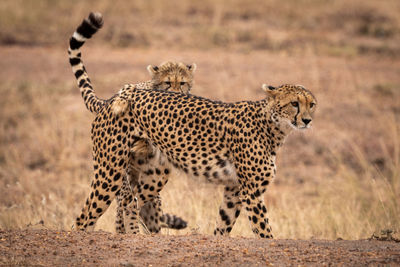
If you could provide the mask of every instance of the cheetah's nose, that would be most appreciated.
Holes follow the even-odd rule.
[[[304,119],[303,117],[302,121],[303,121],[305,125],[308,125],[311,121],[311,119]]]

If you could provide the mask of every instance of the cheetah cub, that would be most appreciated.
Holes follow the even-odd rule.
[[[193,74],[196,69],[196,64],[188,65],[182,63],[170,62],[171,61],[160,64],[160,66],[154,66],[150,65],[146,68],[150,74],[152,78],[151,80],[146,82],[140,83],[135,85],[135,89],[156,89],[167,90],[184,93],[189,93],[193,85]],[[132,93],[126,90],[125,87],[120,90],[112,104],[112,112],[116,115],[121,115],[128,110],[129,103],[126,97]]]

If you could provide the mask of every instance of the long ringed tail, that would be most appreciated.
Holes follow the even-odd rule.
[[[68,52],[70,65],[71,63],[72,70],[76,78],[78,86],[87,108],[89,110],[93,113],[97,114],[104,105],[106,101],[97,97],[96,95],[81,58],[81,53],[80,49],[83,45],[87,39],[89,39],[102,27],[103,23],[103,16],[99,13],[95,13],[91,12],[88,18],[85,19],[78,27],[70,39]]]

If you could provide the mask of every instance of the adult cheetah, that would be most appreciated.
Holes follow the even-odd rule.
[[[70,62],[87,109],[93,113],[98,114],[100,110],[111,103],[111,99],[104,100],[97,97],[82,61],[80,47],[102,27],[103,23],[103,19],[101,13],[91,13],[88,18],[83,21],[71,37],[68,53]],[[193,74],[196,68],[196,64],[188,65],[178,62],[166,62],[158,66],[149,65],[147,68],[151,76],[151,80],[135,84],[135,88],[140,89],[156,89],[169,90],[184,93],[189,93],[193,83]],[[151,232],[159,232],[161,226],[177,229],[182,229],[186,227],[186,222],[177,216],[168,214],[162,214],[160,198],[158,197],[141,208],[140,214],[147,228]],[[128,164],[127,176],[124,180],[123,186],[117,196],[117,202],[116,231],[119,233],[125,233],[125,226],[123,223],[123,217],[128,215],[131,211],[126,211],[126,203],[130,203],[133,198],[131,187],[137,182],[139,173],[135,169],[133,164]],[[135,148],[130,152],[131,162],[136,160],[145,161],[150,155],[147,148],[148,144],[145,140],[138,139],[135,143]],[[117,115],[125,110],[128,102],[122,97],[116,97],[120,94],[126,94],[127,92],[120,91],[119,94],[113,96],[112,108],[114,113]]]
[[[193,176],[212,182],[224,185],[224,198],[219,210],[219,217],[214,234],[219,235],[229,234],[244,205],[254,233],[263,238],[273,238],[262,196],[276,172],[275,158],[278,151],[287,136],[295,129],[306,129],[312,125],[312,116],[316,108],[316,100],[312,93],[300,85],[284,85],[277,87],[262,85],[266,98],[257,102],[247,101],[232,103],[219,102],[196,96],[158,90],[146,90],[134,89],[134,85],[126,85],[123,90],[129,93],[123,96],[129,103],[128,111],[119,115],[114,115],[110,107],[103,109],[97,116],[92,125],[92,139],[94,147],[94,176],[92,192],[84,211],[91,216],[78,217],[77,225],[82,229],[92,227],[98,218],[107,208],[122,184],[121,179],[129,161],[129,152],[137,137],[147,139],[151,144],[154,156],[145,164],[138,163],[138,168],[142,173],[136,190],[139,197],[130,204],[133,208],[139,208],[155,197],[165,184],[170,173],[171,165]],[[132,218],[132,224],[137,224],[136,218]]]

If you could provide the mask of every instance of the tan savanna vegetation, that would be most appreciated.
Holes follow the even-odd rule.
[[[98,1],[7,0],[0,3],[0,229],[28,228],[69,229],[80,210],[89,191],[92,170],[90,124],[93,117],[85,108],[67,61],[67,40],[84,17],[92,10],[103,12],[105,19],[104,28],[83,47],[83,58],[98,95],[104,98],[111,97],[124,84],[148,80],[147,65],[174,60],[197,64],[193,94],[224,101],[255,100],[262,98],[261,83],[277,85],[285,83],[302,84],[314,93],[319,102],[312,130],[291,134],[279,154],[277,176],[265,195],[271,223],[276,238],[304,239],[313,238],[332,239],[355,239],[366,238],[383,229],[400,230],[400,15],[400,2],[396,0],[377,1],[373,0],[293,0],[243,1],[237,0],[173,1],[151,0],[125,1]],[[169,235],[191,233],[212,234],[222,194],[221,188],[176,174],[162,192],[164,211],[179,215],[189,221],[188,228],[182,231],[162,230]],[[97,229],[114,232],[115,204],[98,222]],[[244,210],[233,230],[233,236],[252,236]]]

